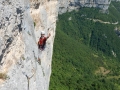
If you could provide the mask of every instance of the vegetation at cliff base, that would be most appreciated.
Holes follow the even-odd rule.
[[[118,29],[120,26],[119,21],[120,23],[120,3],[116,2],[112,2],[107,13],[101,13],[101,10],[97,8],[82,8],[78,11],[74,11],[65,13],[66,14],[59,15],[59,18],[57,22],[56,35],[54,43],[54,49],[52,65],[52,73],[50,83],[50,90],[120,90],[120,37],[116,34],[115,30],[116,26]]]

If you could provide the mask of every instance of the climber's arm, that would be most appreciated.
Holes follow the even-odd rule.
[[[47,39],[51,36],[50,32],[49,35],[45,38]]]

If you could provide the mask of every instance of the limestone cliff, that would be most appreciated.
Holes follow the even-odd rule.
[[[115,2],[119,1],[120,1],[120,0],[110,0],[113,1],[117,1]]]
[[[56,10],[57,8],[57,2],[55,1],[35,0],[31,1],[27,0],[1,0],[0,3],[0,31],[0,79],[1,87],[0,85],[0,90],[48,90],[51,71],[51,64],[52,54],[53,44],[55,33],[56,19],[57,15],[58,15]],[[40,33],[43,29],[46,33],[46,35],[51,32],[51,36],[47,41],[47,42],[45,50],[41,52],[38,48],[37,46],[37,42],[40,36]],[[38,63],[38,57],[40,58],[41,62]]]
[[[111,0],[59,0],[59,14],[61,14],[67,11],[73,11],[71,10],[77,9],[81,7],[96,7],[100,8],[104,10],[107,10],[109,6],[109,5],[111,2]]]
[[[105,10],[107,9],[111,1],[109,0],[0,0],[0,90],[48,90],[51,71],[51,64],[52,56],[53,44],[55,35],[56,21],[59,12],[60,13],[64,13],[64,12],[73,10],[83,6],[92,7],[99,7]],[[46,33],[46,37],[49,33],[51,33],[51,37],[47,40],[46,47],[44,51],[40,51],[37,46],[37,42],[40,36],[40,33],[43,29]],[[41,62],[37,62],[39,57]]]

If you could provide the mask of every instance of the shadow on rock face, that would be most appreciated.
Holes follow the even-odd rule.
[[[11,36],[8,40],[7,38],[6,44],[7,42],[6,47],[6,48],[2,50],[2,54],[0,56],[0,62],[1,62],[4,55],[6,51],[9,47],[11,44],[13,40],[13,38]]]

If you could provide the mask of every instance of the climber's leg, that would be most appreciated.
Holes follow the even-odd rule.
[[[38,56],[38,62],[41,66],[41,60]]]
[[[42,53],[40,49],[38,49],[38,62],[41,66],[41,53]]]
[[[43,50],[43,45],[39,45],[39,49],[42,50]]]
[[[42,45],[42,47],[41,45],[39,49],[42,51],[45,49],[45,45]]]

